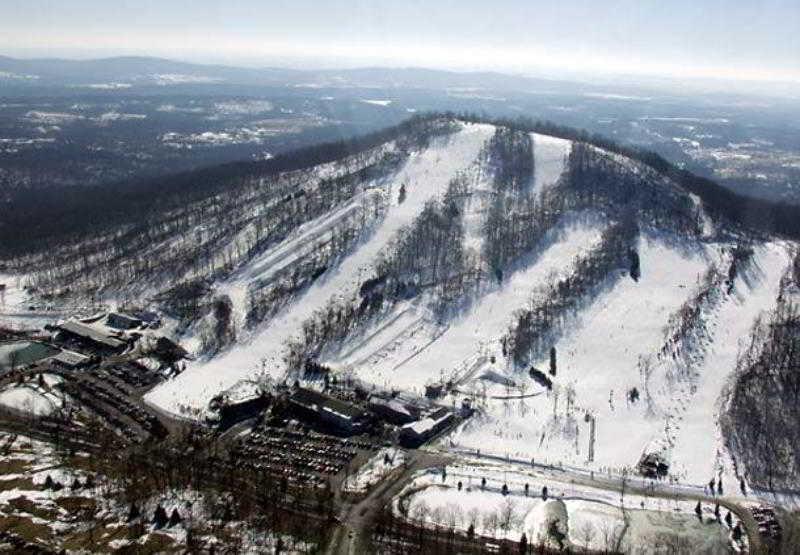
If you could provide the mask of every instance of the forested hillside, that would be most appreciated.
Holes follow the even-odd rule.
[[[369,390],[422,393],[430,386],[453,401],[468,397],[479,412],[452,437],[453,448],[471,450],[497,444],[496,455],[543,458],[549,463],[628,471],[655,456],[680,478],[703,484],[713,476],[768,487],[791,484],[790,474],[750,470],[749,461],[769,457],[767,469],[789,464],[791,437],[759,450],[778,413],[763,412],[755,428],[739,425],[760,399],[779,387],[781,403],[774,411],[795,412],[785,374],[762,357],[780,357],[791,342],[769,330],[790,329],[786,272],[795,254],[793,209],[764,203],[755,205],[665,163],[658,157],[545,123],[492,121],[442,114],[415,118],[398,127],[353,142],[325,145],[272,161],[226,166],[132,187],[121,194],[43,202],[41,209],[51,226],[37,220],[30,234],[5,250],[4,271],[42,303],[81,302],[87,313],[99,305],[149,307],[166,314],[168,331],[195,357],[183,372],[148,393],[149,402],[171,412],[201,418],[209,413],[209,402],[227,390],[300,380],[344,380]],[[23,204],[12,228],[21,234],[22,220],[37,210],[31,203]],[[66,216],[81,207],[87,217],[76,223]],[[723,395],[730,395],[724,426],[720,426]],[[614,440],[623,430],[631,437],[622,445]]]

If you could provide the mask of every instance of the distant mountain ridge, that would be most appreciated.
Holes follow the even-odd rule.
[[[496,72],[459,72],[435,69],[366,67],[350,69],[289,69],[274,67],[250,68],[213,64],[200,64],[153,57],[128,56],[81,60],[53,58],[22,59],[0,55],[0,71],[19,76],[37,77],[28,81],[28,85],[83,85],[107,82],[127,82],[133,85],[151,85],[159,80],[153,76],[172,75],[213,79],[223,83],[242,85],[270,85],[343,87],[421,88],[442,90],[449,89],[545,90],[567,90],[576,86],[574,82],[533,78]]]

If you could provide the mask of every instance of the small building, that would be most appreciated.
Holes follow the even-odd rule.
[[[135,311],[130,314],[135,318],[142,320],[143,324],[153,329],[161,328],[162,322],[161,318],[158,313],[150,311]]]
[[[641,476],[654,479],[666,477],[669,469],[669,465],[661,454],[653,452],[642,454],[642,456],[637,464],[637,468]]]
[[[541,371],[533,367],[532,367],[529,372],[530,377],[536,382],[543,387],[547,388],[548,390],[552,390],[552,381],[548,375]]]
[[[56,364],[67,369],[78,369],[87,365],[91,362],[91,358],[76,352],[67,350],[62,350],[50,359]]]
[[[435,384],[425,385],[425,396],[429,399],[437,399],[443,396],[444,387],[442,383]]]
[[[297,386],[288,398],[290,403],[303,417],[316,420],[340,432],[351,434],[360,433],[365,430],[369,415],[363,410],[349,403],[328,396],[313,390]]]
[[[452,412],[445,408],[441,408],[422,419],[402,426],[400,433],[400,443],[405,447],[409,447],[413,448],[418,447],[438,434],[454,422],[455,416]]]
[[[129,330],[141,328],[144,322],[139,319],[123,313],[115,313],[113,312],[108,314],[106,321],[106,325],[109,327],[120,330]]]

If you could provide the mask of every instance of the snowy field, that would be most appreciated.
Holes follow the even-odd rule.
[[[405,452],[397,448],[382,448],[366,463],[359,468],[356,474],[347,477],[343,486],[344,491],[350,493],[366,493],[372,486],[376,484],[394,470],[401,467],[405,461]]]
[[[499,463],[472,462],[447,466],[443,475],[440,469],[419,473],[395,500],[394,509],[408,518],[430,525],[436,524],[465,531],[472,524],[478,533],[491,537],[519,540],[523,531],[530,540],[538,537],[548,512],[543,508],[554,501],[563,502],[566,512],[568,541],[573,547],[639,553],[635,546],[651,545],[657,536],[668,535],[715,552],[727,553],[729,545],[729,531],[726,525],[715,521],[712,506],[704,507],[702,523],[694,514],[694,503],[627,494],[621,499],[620,492],[556,481],[552,477],[537,470]],[[543,487],[547,487],[547,502],[543,497]]]
[[[249,342],[237,344],[229,351],[217,358],[192,365],[177,378],[158,387],[147,396],[148,401],[172,412],[204,411],[211,397],[242,379],[255,377],[263,366],[274,377],[283,377],[283,357],[286,344],[301,331],[303,322],[333,298],[350,298],[363,281],[368,278],[379,254],[403,226],[412,222],[428,200],[442,196],[451,179],[474,163],[487,139],[491,137],[493,127],[485,125],[466,125],[463,129],[451,136],[436,140],[429,148],[411,157],[388,183],[386,193],[392,204],[383,220],[367,240],[337,267],[332,269],[319,279],[299,298],[256,333]],[[398,188],[405,183],[407,190],[406,200],[401,204],[396,203]]]
[[[0,406],[22,413],[28,416],[49,416],[58,410],[63,404],[64,394],[53,388],[62,381],[61,377],[51,374],[42,374],[42,384],[38,384],[38,378],[23,384],[16,384],[8,386],[0,392]]]

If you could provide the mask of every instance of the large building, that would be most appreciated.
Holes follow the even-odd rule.
[[[73,320],[68,320],[55,326],[62,335],[84,347],[110,354],[116,354],[122,352],[128,345],[127,341],[119,337],[104,333],[100,330],[88,324]]]
[[[289,397],[289,402],[305,417],[317,419],[322,423],[340,432],[348,434],[356,434],[365,431],[368,415],[365,411],[353,405],[307,388],[296,387]]]
[[[375,414],[387,422],[397,425],[402,425],[412,422],[418,417],[419,411],[403,403],[396,399],[387,399],[374,395],[369,400],[369,409]]]

